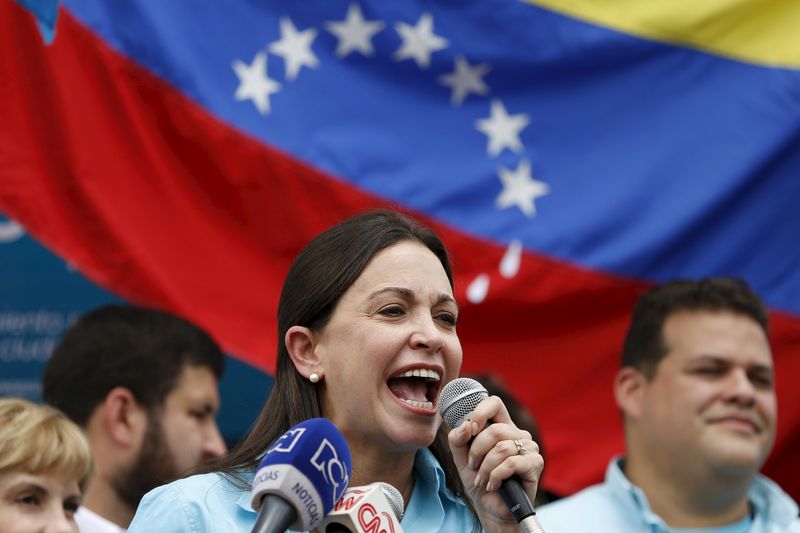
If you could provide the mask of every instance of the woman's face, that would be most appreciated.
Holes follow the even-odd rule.
[[[321,364],[324,392],[323,413],[343,431],[352,447],[362,442],[396,451],[411,451],[430,445],[441,422],[438,413],[438,394],[443,384],[458,375],[462,357],[461,347],[456,332],[457,306],[446,274],[440,262],[432,252],[419,243],[406,241],[394,245],[376,254],[355,282],[339,300],[329,322],[316,336],[315,350]]]
[[[77,481],[73,479],[65,479],[59,476],[42,474],[37,475],[16,471],[0,473],[0,528],[5,533],[78,533],[78,528],[73,517],[81,501],[81,495]]]

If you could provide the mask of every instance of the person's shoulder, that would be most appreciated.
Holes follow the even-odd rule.
[[[536,514],[553,514],[568,513],[577,508],[590,504],[603,503],[612,499],[607,487],[602,483],[587,487],[576,493],[570,496],[562,498],[542,506]]]
[[[222,493],[227,493],[238,496],[245,489],[236,486],[232,479],[220,473],[214,472],[189,476],[158,487],[147,493],[143,500],[152,500],[158,498],[167,498],[187,500],[200,499],[206,499],[209,494]]]
[[[595,531],[598,524],[598,519],[603,515],[612,514],[617,511],[613,495],[604,484],[598,484],[586,488],[572,495],[540,507],[536,511],[543,528],[549,532],[580,533],[584,532]]]
[[[790,495],[783,491],[778,484],[763,475],[759,474],[754,477],[748,496],[751,504],[755,509],[757,523],[766,530],[772,531],[771,527],[789,533],[800,533],[800,522],[798,505]]]
[[[129,529],[129,533],[152,531],[152,525],[158,525],[160,531],[204,531],[211,515],[215,515],[214,519],[238,524],[248,513],[256,514],[249,508],[249,490],[236,484],[234,479],[219,473],[207,473],[187,477],[156,488],[147,493],[141,501],[133,521]]]
[[[775,521],[769,522],[765,525],[759,524],[758,527],[753,527],[750,531],[762,531],[766,533],[800,533],[800,517],[793,517],[788,523],[784,521]]]
[[[208,472],[210,473],[197,474],[177,480],[162,487],[171,487],[185,492],[211,490],[233,490],[237,491],[244,490],[248,490],[252,476],[248,479],[242,477],[242,487],[238,486],[234,477],[220,472]]]

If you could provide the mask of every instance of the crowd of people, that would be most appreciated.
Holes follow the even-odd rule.
[[[227,450],[215,420],[220,403],[218,385],[224,369],[224,354],[214,340],[200,328],[172,314],[138,307],[114,305],[97,309],[80,318],[65,334],[54,350],[43,374],[43,401],[59,409],[83,429],[91,444],[96,469],[93,481],[75,518],[82,532],[117,533],[128,527],[142,497],[151,489],[175,479],[206,460],[222,456]]]
[[[160,532],[251,531],[256,519],[249,492],[259,461],[274,442],[296,424],[318,416],[328,418],[344,435],[353,457],[351,487],[383,480],[398,489],[406,505],[402,525],[406,531],[518,531],[520,527],[497,489],[514,475],[528,499],[537,502],[539,523],[547,533],[701,531],[707,533],[800,531],[797,503],[759,472],[775,440],[777,410],[766,307],[741,279],[715,278],[666,282],[643,294],[634,309],[614,384],[608,384],[624,421],[625,454],[610,459],[605,482],[565,498],[542,494],[538,487],[544,465],[536,420],[491,376],[476,376],[491,392],[458,428],[445,426],[436,403],[443,385],[460,375],[462,352],[456,328],[459,313],[449,256],[438,235],[402,214],[384,210],[355,216],[321,233],[300,252],[285,279],[279,302],[277,358],[274,387],[248,435],[229,453],[216,424],[224,356],[216,342],[199,327],[169,313],[124,304],[91,311],[71,326],[53,353],[43,376],[43,406],[12,398],[0,399],[0,528],[4,531]]]

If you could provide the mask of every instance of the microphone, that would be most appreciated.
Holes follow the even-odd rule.
[[[317,526],[344,493],[352,472],[352,463],[349,448],[343,435],[330,421],[324,418],[313,418],[295,425],[274,442],[263,457],[253,481],[251,506],[259,513],[252,533],[283,533],[288,529],[307,531]]]
[[[470,378],[456,378],[445,385],[440,394],[439,403],[441,416],[451,429],[461,425],[471,414],[481,401],[488,398],[488,392],[479,382]],[[545,533],[535,517],[535,513],[532,503],[526,493],[518,476],[514,475],[502,482],[498,491],[514,517],[519,523],[524,533]]]
[[[375,532],[386,533],[404,533],[400,524],[404,511],[404,504],[402,496],[396,488],[386,482],[377,482],[366,486],[349,488],[335,505],[333,510],[326,516],[322,524],[316,533],[332,533],[336,532],[357,533]]]

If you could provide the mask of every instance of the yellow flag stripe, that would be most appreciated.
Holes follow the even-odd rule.
[[[761,65],[800,68],[800,0],[526,0],[530,3],[580,19],[646,38],[690,47],[723,56]]]

